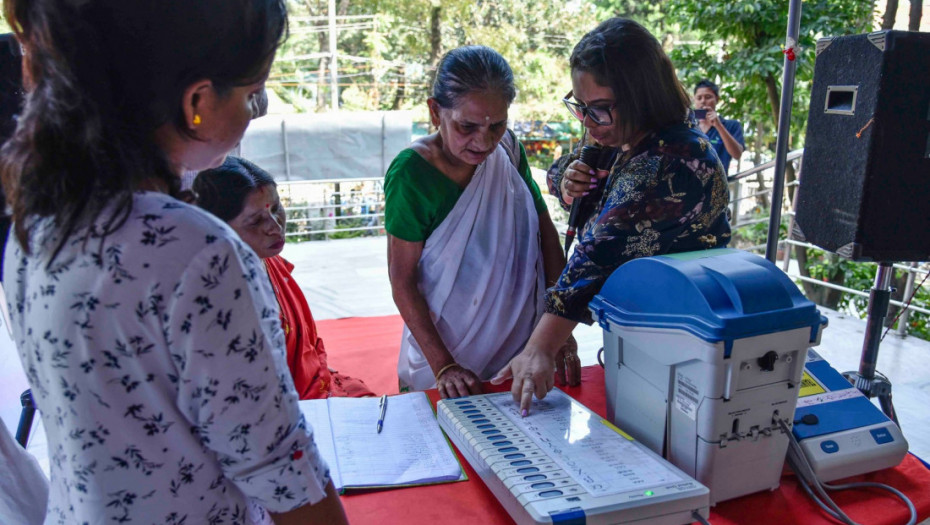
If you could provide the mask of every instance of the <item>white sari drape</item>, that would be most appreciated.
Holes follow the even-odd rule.
[[[419,263],[419,289],[428,304],[433,322],[446,346],[458,364],[474,372],[483,380],[489,379],[522,349],[542,312],[545,281],[540,241],[538,216],[530,191],[503,147],[499,146],[476,170],[475,174],[447,217],[426,241]],[[420,390],[436,387],[435,378],[415,339],[405,325],[401,345],[398,372],[401,385]]]

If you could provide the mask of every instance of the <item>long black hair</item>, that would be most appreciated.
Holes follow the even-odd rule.
[[[439,62],[432,88],[432,96],[441,107],[448,108],[454,107],[462,96],[472,92],[488,92],[501,94],[509,105],[516,96],[513,73],[508,63],[497,51],[485,46],[463,46],[447,52]]]
[[[583,37],[574,48],[570,58],[571,72],[580,71],[591,73],[599,85],[612,88],[616,103],[616,110],[619,116],[618,124],[623,140],[631,140],[636,133],[654,131],[673,123],[685,121],[690,102],[690,98],[678,79],[673,66],[657,39],[642,26],[634,21],[621,18],[612,18],[603,22]]]
[[[25,76],[30,89],[14,135],[3,147],[0,170],[15,223],[15,235],[28,254],[31,227],[38,218],[51,218],[58,235],[51,260],[79,226],[98,219],[104,206],[113,204],[113,211],[96,232],[104,237],[122,226],[131,210],[132,194],[144,184],[156,183],[175,193],[180,183],[165,154],[155,145],[154,131],[167,123],[196,140],[186,128],[181,102],[186,88],[198,80],[209,79],[221,97],[234,87],[259,82],[288,30],[285,0],[5,0],[5,16],[25,49]]]
[[[196,196],[195,204],[228,223],[241,213],[245,205],[246,200],[252,192],[266,186],[276,186],[276,182],[270,174],[247,160],[228,155],[223,164],[219,167],[201,171],[194,180],[192,189]]]

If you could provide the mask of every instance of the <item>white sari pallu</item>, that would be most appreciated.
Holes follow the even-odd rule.
[[[488,380],[508,363],[525,345],[542,311],[545,287],[543,261],[540,246],[539,219],[530,191],[502,144],[477,168],[475,174],[447,217],[427,239],[418,266],[420,291],[428,304],[432,320],[448,350],[459,365],[472,371],[483,380]],[[405,325],[401,344],[398,372],[401,388],[424,390],[437,386],[434,375],[414,337]]]

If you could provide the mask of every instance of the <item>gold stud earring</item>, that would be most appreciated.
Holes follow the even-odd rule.
[[[202,119],[200,115],[198,114],[193,115],[192,123],[195,127],[196,126],[200,125],[202,123]]]

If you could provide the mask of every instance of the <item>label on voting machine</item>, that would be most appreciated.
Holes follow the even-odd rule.
[[[449,443],[441,432],[428,398],[423,391],[389,397],[382,431],[377,433],[377,422],[380,412],[379,397],[359,398],[336,397],[325,399],[300,401],[299,406],[308,423],[312,427],[314,441],[328,465],[336,489],[340,491],[356,488],[383,488],[449,482],[467,479]]]

